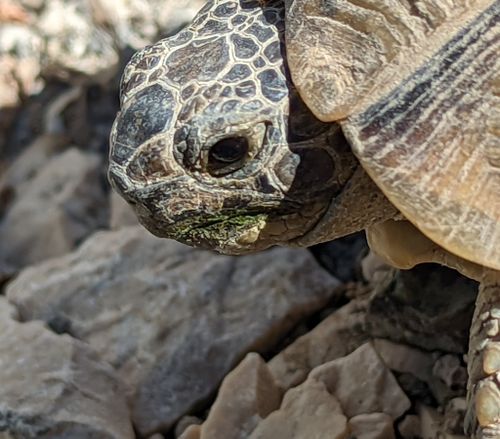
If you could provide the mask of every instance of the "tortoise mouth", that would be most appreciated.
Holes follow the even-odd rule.
[[[300,210],[296,211],[280,212],[272,211],[249,212],[203,216],[193,214],[182,219],[178,219],[168,225],[159,225],[158,221],[147,217],[140,217],[140,222],[154,234],[160,237],[174,239],[189,246],[213,250],[223,254],[232,255],[240,255],[254,253],[276,245],[288,245],[293,239],[298,238],[309,231],[316,222],[318,218],[303,216]]]
[[[247,253],[264,249],[273,244],[265,245],[259,238],[260,233],[268,225],[269,215],[265,213],[228,215],[200,219],[199,217],[194,220],[190,218],[177,222],[168,229],[163,231],[171,237],[183,243],[191,246],[215,250],[221,253],[228,254],[240,254]]]

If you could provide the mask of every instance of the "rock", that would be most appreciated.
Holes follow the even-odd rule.
[[[457,355],[448,354],[442,355],[439,352],[429,353],[416,348],[381,339],[375,339],[373,343],[375,348],[387,366],[392,370],[400,374],[410,374],[417,379],[425,383],[435,399],[441,404],[449,400],[455,396],[465,394],[465,388],[467,380],[467,373],[465,367],[461,365]],[[402,380],[399,376],[400,385]]]
[[[343,413],[338,400],[329,391],[323,382],[313,379],[308,379],[301,385],[288,391],[285,395],[280,409],[272,413],[260,423],[248,439],[309,439],[314,438],[345,439],[348,434],[347,418]]]
[[[170,35],[192,19],[207,0],[178,0],[174,1],[154,0],[99,0],[100,15],[106,20],[113,29],[120,47],[131,47],[137,50],[158,40],[162,36]]]
[[[348,422],[351,436],[357,439],[394,439],[395,435],[393,425],[393,419],[385,413],[371,413],[369,414],[363,414],[352,417]]]
[[[297,385],[304,381],[311,370],[315,367],[332,360],[346,356],[370,338],[364,330],[367,303],[357,300],[350,302],[330,315],[309,332],[299,338],[269,361],[269,367],[276,381],[282,388],[287,389]]]
[[[207,419],[203,424],[201,430],[201,439],[246,439],[261,420],[265,418],[273,411],[280,407],[282,392],[275,384],[266,364],[258,354],[250,353],[245,358],[237,367],[226,376],[221,386],[216,400],[211,409]]]
[[[435,361],[435,356],[419,349],[382,339],[374,339],[373,345],[378,354],[389,369],[399,373],[409,373],[421,380],[425,382],[430,382],[432,377],[432,371]]]
[[[184,432],[179,438],[180,439],[200,439],[201,431],[201,427],[198,425],[191,425],[191,426],[187,428]]]
[[[28,21],[28,16],[26,12],[21,5],[18,5],[12,2],[12,0],[0,0],[0,22],[18,22],[22,23]]]
[[[450,394],[454,393],[459,395],[465,393],[467,381],[467,371],[465,366],[461,364],[460,360],[457,355],[448,354],[442,356],[436,360],[432,371],[434,376],[443,382],[449,390]],[[442,398],[446,400],[450,398]]]
[[[462,435],[464,431],[464,422],[466,410],[467,403],[465,397],[458,397],[450,400],[446,406],[444,416],[443,426],[443,430],[447,433],[458,435]]]
[[[10,165],[4,174],[0,174],[0,200],[5,200],[0,206],[0,213],[6,211],[9,204],[14,201],[17,195],[22,195],[25,190],[29,187],[29,183],[44,166],[58,153],[66,146],[67,140],[62,135],[52,134],[47,134],[39,137],[23,150]]]
[[[442,423],[442,416],[434,408],[421,404],[417,404],[417,413],[420,419],[420,433],[422,439],[434,439],[439,437]]]
[[[194,416],[183,416],[177,423],[175,427],[174,434],[175,438],[179,438],[190,426],[196,426],[201,425],[203,421],[199,418]]]
[[[411,414],[407,414],[399,423],[397,428],[400,435],[403,439],[415,439],[421,437],[420,430],[421,432],[420,418],[416,415]]]
[[[308,378],[324,382],[328,391],[336,396],[340,403],[343,411],[349,418],[362,414],[377,413],[384,413],[391,416],[393,420],[401,416],[410,406],[410,402],[399,386],[395,378],[379,357],[371,343],[365,343],[350,354],[345,357],[337,359],[317,367],[310,373]]]
[[[387,271],[392,271],[395,269],[387,264],[384,259],[372,251],[370,250],[366,256],[362,259],[361,264],[361,270],[363,278],[369,282],[374,285],[377,284],[377,280],[382,276],[386,276]]]
[[[190,248],[174,242],[156,238],[138,226],[96,234],[71,255],[27,269],[7,287],[7,297],[21,308],[23,320],[42,319],[59,332],[67,332],[89,343],[103,358],[114,366],[129,385],[135,424],[142,436],[169,429],[179,418],[204,402],[213,394],[225,374],[250,350],[266,351],[302,318],[320,308],[329,300],[339,282],[319,267],[307,251],[278,248],[260,254],[242,257],[229,257]]]
[[[43,76],[48,77],[56,77],[66,82],[74,84],[89,83],[106,83],[116,72],[119,65],[119,55],[111,35],[107,32],[94,15],[91,3],[74,0],[51,0],[45,2],[45,7],[37,20],[37,27],[45,42],[45,49],[42,54]]]
[[[40,64],[39,57],[44,43],[40,37],[29,24],[11,23],[2,23],[0,26],[0,77],[2,80],[0,83],[0,108],[18,106],[23,96],[30,95],[39,92],[43,84],[39,79],[40,71]]]
[[[410,344],[431,351],[437,350],[462,354],[467,351],[468,333],[477,292],[477,282],[471,280],[446,267],[435,264],[422,264],[410,270],[387,271],[385,277],[377,280],[367,319],[367,331],[374,337],[384,338],[405,344]]]
[[[2,384],[2,396],[0,400],[0,431],[8,437],[28,439],[61,439],[65,438],[80,439],[92,438],[101,439],[131,439],[135,437],[130,421],[130,416],[125,400],[122,383],[118,379],[111,367],[98,360],[96,355],[86,345],[67,336],[59,336],[52,333],[40,322],[19,323],[15,321],[16,313],[3,297],[0,297],[0,380]]]
[[[97,155],[81,152],[74,147],[56,156],[33,177],[23,193],[15,201],[0,224],[0,241],[3,245],[0,255],[7,262],[18,268],[39,261],[67,253],[94,230],[105,225],[107,212],[104,194],[100,178],[100,160]]]
[[[28,24],[14,23],[0,23],[0,155],[6,144],[7,138],[6,133],[12,123],[23,98],[36,93],[40,91],[43,83],[39,78],[40,70],[39,54],[43,44],[41,39]]]
[[[137,217],[134,212],[131,206],[120,196],[114,191],[110,191],[110,228],[115,230],[123,227],[130,226],[134,226],[139,224]]]

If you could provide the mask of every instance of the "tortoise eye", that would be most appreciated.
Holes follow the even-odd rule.
[[[223,175],[232,172],[240,167],[248,153],[249,147],[248,140],[244,137],[233,137],[220,140],[210,148],[208,158],[208,171],[214,175]]]

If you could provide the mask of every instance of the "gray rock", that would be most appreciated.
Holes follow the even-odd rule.
[[[29,185],[29,183],[44,166],[58,153],[66,146],[67,140],[61,135],[46,134],[39,137],[24,149],[8,167],[4,173],[0,174],[0,199],[4,203],[0,202],[0,214],[7,209],[9,203],[13,202],[18,194],[22,194]]]
[[[95,235],[72,254],[25,270],[7,289],[8,298],[18,305],[24,320],[42,319],[60,331],[66,331],[87,342],[115,367],[130,386],[129,390],[135,423],[140,433],[145,435],[170,428],[177,420],[211,396],[226,373],[250,350],[266,351],[300,319],[323,306],[333,293],[339,282],[319,267],[307,251],[276,248],[257,255],[241,257],[229,257],[190,248],[174,242],[155,238],[138,226]]]
[[[118,229],[122,227],[130,226],[134,226],[139,224],[137,217],[134,211],[130,205],[119,195],[115,191],[111,191],[109,196],[110,204],[110,216],[109,225],[111,229]]]
[[[0,224],[0,257],[15,267],[20,267],[69,252],[82,240],[96,229],[105,225],[107,217],[107,205],[100,177],[101,162],[98,156],[72,148],[56,156],[33,177],[23,192],[14,202]]]
[[[134,435],[122,385],[110,366],[98,360],[97,356],[88,346],[65,335],[59,336],[52,333],[40,322],[20,323],[14,320],[17,312],[0,296],[0,381],[1,385],[0,414],[0,436],[9,438],[38,439],[134,439]]]

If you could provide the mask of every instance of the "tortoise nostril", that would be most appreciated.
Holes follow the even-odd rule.
[[[207,167],[210,173],[217,176],[221,176],[234,171],[242,166],[248,154],[249,148],[248,140],[244,137],[232,137],[223,139],[215,143],[209,150]]]

